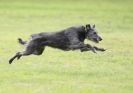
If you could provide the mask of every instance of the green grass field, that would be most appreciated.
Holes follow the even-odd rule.
[[[0,0],[0,93],[133,93],[133,29],[133,0],[52,0]],[[23,49],[23,47],[17,43],[17,38],[21,37],[27,40],[30,34],[34,33],[60,30],[71,26],[83,24],[88,24],[86,23],[95,24],[98,32],[103,37],[103,41],[101,43],[97,44],[87,41],[85,42],[97,46],[106,48],[108,50],[105,52],[99,52],[95,54],[91,52],[86,52],[82,53],[79,51],[73,51],[65,52],[60,50],[47,47],[43,55],[39,56],[33,56],[24,57],[19,60],[15,60],[13,64],[9,65],[8,62],[9,59],[14,53]]]

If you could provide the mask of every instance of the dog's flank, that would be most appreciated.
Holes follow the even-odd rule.
[[[51,47],[56,48],[67,51],[71,50],[75,50],[79,49],[82,52],[87,51],[91,51],[95,53],[97,52],[95,51],[105,51],[105,49],[96,47],[97,46],[92,46],[88,44],[84,44],[84,40],[87,39],[91,40],[92,41],[97,43],[103,39],[97,34],[97,33],[95,29],[95,25],[94,24],[91,28],[91,25],[89,24],[85,26],[72,27],[65,29],[61,31],[55,32],[45,32],[31,35],[30,39],[27,41],[25,41],[20,38],[18,40],[20,44],[25,45],[25,47],[24,51],[20,52],[17,52],[9,61],[10,65],[12,63],[15,58],[20,59],[21,56],[25,56],[33,54],[36,55],[41,55],[43,52],[46,46],[50,46]]]

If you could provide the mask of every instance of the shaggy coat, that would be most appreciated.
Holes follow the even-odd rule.
[[[87,39],[91,40],[92,41],[97,43],[103,39],[98,35],[98,34],[95,29],[95,25],[94,24],[91,28],[91,25],[89,24],[85,26],[76,26],[70,27],[60,31],[56,32],[45,32],[31,35],[29,40],[28,41],[24,41],[21,39],[20,38],[18,39],[20,44],[22,44],[26,46],[24,50],[25,51],[19,52],[17,52],[9,61],[10,65],[16,57],[18,60],[21,56],[25,56],[33,54],[36,55],[41,55],[43,52],[46,46],[47,46],[60,49],[66,51],[73,50],[77,50],[77,49],[81,50],[81,52],[87,51],[91,51],[95,53],[97,52],[95,51],[105,51],[105,49],[96,47],[97,46],[92,46],[89,44],[84,44],[84,40]]]

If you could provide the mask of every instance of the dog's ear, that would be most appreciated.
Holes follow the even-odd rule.
[[[89,24],[87,24],[86,27],[86,29],[91,29],[91,25]]]
[[[95,24],[94,23],[93,28],[95,28]]]

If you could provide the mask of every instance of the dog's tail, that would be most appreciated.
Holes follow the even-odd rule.
[[[18,38],[18,43],[22,45],[24,45],[28,42],[22,40],[21,38]]]

